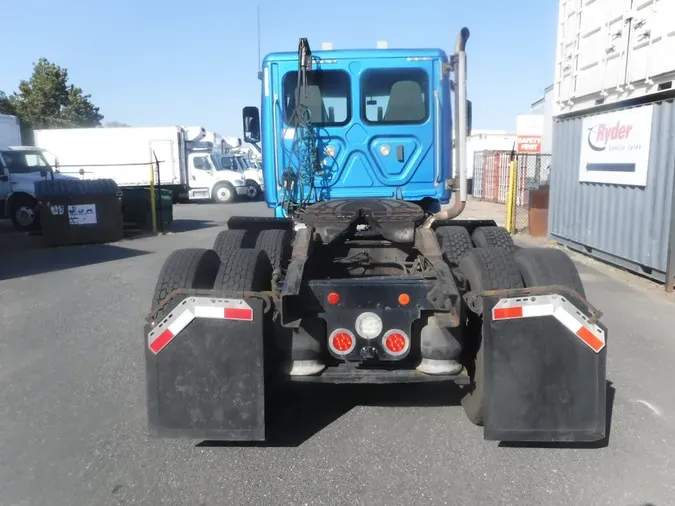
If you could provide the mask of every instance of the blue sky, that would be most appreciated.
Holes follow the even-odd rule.
[[[256,2],[193,2],[169,0],[1,0],[2,18],[19,22],[4,22],[0,31],[1,62],[0,91],[14,92],[21,78],[29,78],[33,62],[42,56],[68,69],[71,82],[90,94],[107,121],[115,120],[135,125],[199,125],[224,135],[241,135],[241,107],[259,104]],[[552,0],[417,0],[413,1],[343,0],[336,2],[288,0],[278,3],[261,0],[261,52],[296,50],[298,37],[307,37],[311,45],[319,49],[322,41],[332,41],[335,48],[375,47],[378,40],[388,40],[390,47],[441,47],[450,53],[458,30],[465,25],[472,31],[467,50],[469,58],[469,97],[474,103],[474,128],[515,130],[515,115],[528,111],[530,104],[543,96],[544,88],[553,83],[558,3]]]

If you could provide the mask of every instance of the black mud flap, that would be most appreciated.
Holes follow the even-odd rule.
[[[485,394],[484,439],[511,442],[592,442],[604,439],[606,430],[606,376],[607,330],[596,320],[599,315],[581,296],[567,290],[538,290],[527,297],[517,291],[493,292],[483,297],[484,323],[483,331]]]
[[[144,336],[146,371],[148,421],[150,435],[157,437],[242,441],[265,440],[263,352],[263,300],[258,298],[221,299],[210,297],[187,297],[168,316],[154,326],[146,325]]]

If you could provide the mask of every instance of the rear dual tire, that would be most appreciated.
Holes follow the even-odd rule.
[[[187,297],[175,296],[166,301],[175,290],[205,290],[216,289],[226,292],[257,291],[265,291],[270,289],[272,268],[266,253],[259,249],[249,249],[233,248],[222,258],[213,250],[207,249],[190,248],[177,250],[171,253],[164,263],[159,273],[151,303],[151,311],[155,311],[158,307],[163,306],[157,312],[155,319],[159,321],[165,317]]]
[[[493,226],[477,227],[470,236],[467,229],[461,226],[441,226],[436,229],[436,237],[446,262],[452,266],[456,266],[468,251],[474,248],[498,248],[513,252],[517,249],[511,236],[503,227]]]
[[[471,292],[479,292],[490,290],[523,288],[523,281],[517,264],[512,253],[508,250],[500,248],[475,248],[468,251],[459,263],[459,268],[469,285]],[[464,410],[471,423],[482,426],[484,418],[484,362],[482,340],[482,318],[470,311],[467,317],[467,327],[468,335],[474,340],[465,344],[465,362],[471,379],[470,390],[461,402]]]
[[[476,248],[467,252],[459,264],[459,269],[467,281],[472,292],[491,290],[527,288],[546,286],[564,286],[573,290],[585,298],[585,291],[578,272],[573,262],[563,251],[549,248],[523,248],[514,252],[505,248]],[[482,341],[482,332],[483,318],[469,311],[467,317],[467,333],[470,339],[465,345],[465,362],[471,379],[470,390],[461,402],[467,416],[472,423],[481,426],[484,421],[484,359]]]
[[[268,258],[273,270],[282,269],[286,268],[290,256],[292,239],[292,235],[291,231],[284,229],[274,229],[260,230],[256,236],[254,231],[236,229],[234,230],[224,230],[219,233],[214,243],[214,249],[218,254],[223,262],[234,250],[243,249],[258,249],[264,251]]]
[[[515,251],[516,247],[511,235],[505,228],[497,226],[487,226],[485,227],[477,227],[474,231],[471,238],[475,247],[486,248],[499,248],[511,251]]]
[[[189,248],[173,251],[164,263],[158,277],[152,299],[151,311],[153,311],[164,302],[171,293],[177,290],[204,289],[212,289],[221,264],[220,259],[215,251],[207,249]],[[156,320],[160,321],[170,313],[185,297],[173,297],[157,312]]]

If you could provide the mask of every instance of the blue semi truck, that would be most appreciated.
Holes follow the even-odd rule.
[[[300,39],[297,52],[272,53],[263,60],[261,106],[243,109],[244,139],[262,149],[265,201],[271,210],[269,218],[232,217],[209,249],[189,248],[173,251],[160,271],[144,333],[149,429],[153,436],[222,440],[265,440],[265,399],[286,381],[322,383],[448,383],[448,398],[455,383],[462,391],[461,403],[470,422],[483,427],[485,439],[507,441],[597,441],[606,437],[606,330],[599,320],[600,313],[586,301],[583,284],[571,259],[558,249],[517,247],[506,230],[489,221],[459,220],[466,203],[465,144],[471,122],[471,103],[467,100],[465,47],[470,33],[462,28],[450,58],[440,49],[373,49],[313,52],[307,39]],[[459,173],[453,174],[453,148]]]

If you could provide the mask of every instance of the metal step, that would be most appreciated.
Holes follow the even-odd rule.
[[[455,375],[428,375],[413,369],[392,369],[364,368],[348,364],[341,364],[337,366],[327,367],[321,374],[310,376],[289,376],[288,379],[294,382],[326,383],[337,384],[372,384],[395,383],[452,382],[459,385],[468,385],[470,381],[466,369]]]

